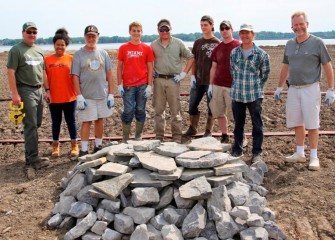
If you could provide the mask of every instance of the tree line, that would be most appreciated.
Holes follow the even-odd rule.
[[[256,40],[279,40],[283,39],[283,40],[292,38],[296,35],[293,33],[274,32],[268,31],[262,31],[256,33]],[[131,37],[114,36],[110,37],[106,36],[101,36],[99,39],[99,43],[123,43],[129,41]],[[202,33],[198,32],[196,33],[191,33],[187,34],[183,33],[172,35],[174,36],[188,42],[193,42],[198,38],[202,37]],[[324,39],[335,39],[335,31],[319,32],[312,32],[313,35],[320,37]],[[22,41],[22,39],[9,39],[0,39],[0,45],[8,46],[12,46]],[[35,43],[41,45],[48,44],[53,44],[52,37],[47,38],[38,38]],[[151,42],[158,38],[158,35],[143,35],[141,38],[142,42]],[[74,37],[71,42],[74,44],[83,44],[85,41],[83,37]],[[221,38],[220,32],[215,32],[214,35],[219,38]],[[233,32],[233,36],[238,39],[238,32]]]

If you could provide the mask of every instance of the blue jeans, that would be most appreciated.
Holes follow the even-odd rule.
[[[189,109],[189,114],[192,115],[197,115],[199,112],[198,107],[205,93],[206,93],[207,101],[208,116],[212,116],[211,109],[210,111],[209,104],[209,98],[207,93],[208,87],[208,85],[197,85],[196,88],[191,88],[190,92]]]
[[[252,154],[262,154],[262,147],[264,135],[263,134],[263,124],[261,116],[262,108],[262,103],[263,99],[259,98],[253,102],[247,103],[239,102],[232,100],[232,107],[233,115],[235,123],[234,132],[234,144],[232,150],[235,153],[242,153],[243,149],[244,128],[246,116],[246,108],[248,108],[251,117],[252,123],[252,129],[253,145]]]
[[[76,140],[77,138],[77,128],[75,115],[76,105],[76,101],[71,101],[73,102],[59,103],[53,103],[49,104],[50,114],[51,112],[52,126],[52,136],[54,141],[58,141],[59,139],[60,131],[62,120],[62,114],[64,111],[64,116],[66,121],[69,133],[71,140]]]
[[[147,86],[147,84],[142,84],[144,85],[134,86],[130,87],[124,86],[124,90],[125,92],[123,97],[124,109],[124,110],[121,116],[121,119],[123,123],[130,124],[135,116],[135,119],[139,122],[144,122],[146,118],[146,112],[145,110],[147,98],[145,96],[145,90]]]

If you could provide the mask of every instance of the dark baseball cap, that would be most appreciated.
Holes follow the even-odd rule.
[[[230,28],[232,28],[231,22],[227,20],[223,20],[220,24],[220,28],[222,25],[225,25]]]
[[[85,36],[87,34],[92,34],[99,35],[99,33],[97,27],[94,25],[90,25],[86,27],[84,32]]]
[[[25,31],[30,28],[34,28],[37,29],[36,24],[33,22],[27,22],[23,24],[22,30]]]

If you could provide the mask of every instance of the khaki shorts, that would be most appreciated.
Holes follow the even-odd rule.
[[[85,99],[87,103],[86,109],[82,110],[78,110],[78,121],[81,122],[88,122],[97,120],[97,119],[110,117],[113,113],[113,108],[109,109],[108,110],[107,103],[107,98],[103,99],[96,100],[90,99]]]
[[[286,124],[288,128],[292,128],[300,126],[304,126],[307,129],[318,129],[320,126],[320,120],[319,113],[320,115],[321,96],[319,84],[318,82],[310,85],[297,88],[293,86],[289,87],[286,105]]]
[[[213,96],[209,104],[213,117],[217,118],[218,117],[226,117],[229,113],[229,116],[232,112],[232,106],[231,108],[232,100],[230,94],[230,92],[231,88],[224,87],[216,85],[213,85]]]

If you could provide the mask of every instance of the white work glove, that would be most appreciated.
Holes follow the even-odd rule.
[[[121,84],[119,85],[118,86],[118,91],[120,96],[123,97],[125,92],[122,84]]]
[[[276,102],[281,101],[281,95],[283,88],[284,87],[277,87],[276,92],[275,90],[274,97]]]
[[[173,78],[173,80],[177,83],[178,83],[183,79],[185,78],[186,74],[185,72],[181,72],[180,74],[176,74]]]
[[[191,75],[190,83],[191,89],[197,88],[196,87],[196,79],[195,75]]]
[[[109,94],[107,98],[107,106],[110,110],[114,105],[114,98],[113,94]]]
[[[144,92],[144,96],[147,98],[151,96],[152,92],[152,87],[149,85],[148,84]]]
[[[82,110],[84,110],[87,105],[87,103],[83,96],[81,94],[76,97],[77,103],[77,109]]]
[[[324,101],[327,106],[328,104],[328,107],[334,103],[335,99],[335,94],[334,89],[328,89],[326,93],[326,96]]]
[[[210,101],[212,99],[213,95],[213,84],[210,84],[208,88],[207,93]]]

